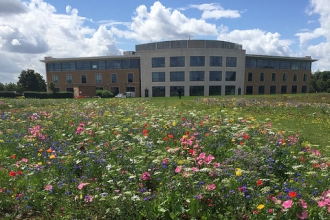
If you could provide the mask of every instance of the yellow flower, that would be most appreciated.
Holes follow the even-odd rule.
[[[40,153],[38,153],[38,157],[39,157],[43,154]]]
[[[176,122],[174,122],[176,121],[172,122],[172,126],[176,126]]]
[[[265,206],[262,204],[258,205],[257,208],[258,210],[262,210]]]
[[[236,168],[235,170],[236,176],[242,176],[242,172],[240,168]]]
[[[3,143],[5,141],[1,139],[0,138],[0,143]]]
[[[55,155],[49,155],[51,156],[48,158],[53,159],[55,158]]]
[[[38,162],[38,165],[42,165],[42,162]]]

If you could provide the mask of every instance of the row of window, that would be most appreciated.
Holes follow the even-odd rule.
[[[140,60],[138,59],[125,59],[123,60],[112,60],[104,61],[106,60],[87,61],[65,62],[47,63],[46,66],[47,71],[66,71],[87,70],[96,70],[117,69],[127,69],[140,68]]]
[[[246,58],[246,60],[245,64],[246,68],[264,68],[283,69],[296,69],[307,70],[311,70],[311,61],[293,61],[274,59],[260,59],[250,58]]]
[[[205,81],[205,71],[190,71],[189,74],[189,81]],[[183,71],[173,71],[175,72],[170,72],[170,82],[186,81],[185,80],[185,72]],[[164,72],[152,72],[152,82],[165,82],[166,80],[166,73]],[[209,81],[222,81],[222,71],[209,71],[208,78]],[[224,77],[226,82],[227,81],[236,81],[236,72],[234,71],[226,71]]]
[[[73,82],[73,79],[71,74],[67,74],[66,77],[66,82],[67,84],[76,83],[83,83],[83,84],[87,83],[87,75],[85,74],[81,74],[80,77],[80,81],[78,82]],[[100,73],[98,74],[96,74],[95,77],[95,83],[99,84],[99,83],[103,83],[102,76],[102,74]],[[111,83],[118,83],[117,73],[112,73],[111,76]],[[130,83],[134,81],[133,73],[127,73],[127,82]],[[52,76],[52,80],[55,84],[58,83],[59,83],[58,76],[58,75],[53,74]],[[92,82],[89,83],[94,83],[94,81]]]
[[[110,87],[111,94],[112,92],[115,95],[119,94],[119,87]],[[135,87],[126,87],[125,91],[130,92],[135,92]],[[71,88],[66,88],[67,93],[68,92],[72,92],[72,93],[74,92],[74,88],[70,87]],[[96,90],[103,90],[103,87],[96,87]],[[55,92],[60,92],[60,88],[55,88],[55,90],[54,88]]]
[[[248,95],[252,95],[253,93],[253,86],[246,86],[246,90],[245,94]],[[269,94],[277,94],[277,87],[275,86],[269,86]],[[287,89],[288,87],[285,85],[284,85],[280,87],[281,91],[279,92],[282,94],[286,94],[288,92]],[[258,94],[265,94],[265,86],[258,86]],[[297,91],[298,87],[295,85],[291,87],[291,93],[297,93]],[[301,93],[307,93],[307,86],[305,85],[304,84],[301,88]]]
[[[177,56],[175,57],[170,57],[169,64],[170,67],[185,67],[186,65],[185,56]],[[189,61],[190,61],[189,65],[192,67],[201,66],[205,66],[205,56],[190,56]],[[166,62],[165,57],[156,57],[152,58],[152,66],[153,68],[164,67],[166,66]],[[222,56],[210,56],[209,62],[209,66],[222,67],[223,60]],[[235,57],[226,57],[226,67],[236,67],[237,65],[237,58]]]
[[[204,90],[205,90],[204,86],[189,86],[189,96],[204,96]],[[153,86],[152,89],[152,96],[155,97],[165,97],[166,87],[164,86]],[[221,86],[208,86],[209,92],[209,96],[216,95],[221,95]],[[184,86],[174,86],[170,86],[170,96],[177,96],[177,89],[180,87],[182,92],[182,96],[184,96]],[[225,86],[225,95],[235,95],[235,86]]]
[[[265,81],[265,75],[264,73],[260,73],[259,77],[259,81]],[[253,81],[253,74],[254,73],[250,72],[248,74],[248,81]],[[282,76],[282,80],[283,82],[287,81],[287,73],[283,73]],[[274,83],[276,80],[276,75],[277,75],[276,73],[272,73],[272,77],[271,79]],[[295,73],[293,76],[293,81],[298,81],[298,75]],[[307,74],[303,74],[303,81],[306,82],[307,80]]]

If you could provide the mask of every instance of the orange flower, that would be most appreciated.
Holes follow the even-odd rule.
[[[314,169],[315,168],[318,168],[319,166],[319,164],[313,164]]]
[[[173,139],[174,138],[173,134],[168,134],[168,138]]]
[[[10,156],[12,157],[10,158],[15,159],[16,157],[16,155],[14,154]]]
[[[52,149],[50,148],[46,150],[48,151],[46,152],[51,153],[52,151]]]
[[[257,186],[259,186],[263,185],[263,181],[259,179],[258,181],[257,179]]]

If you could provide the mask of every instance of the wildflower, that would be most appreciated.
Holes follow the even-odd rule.
[[[12,171],[11,172],[10,170],[9,175],[13,177],[16,176],[16,172]]]
[[[297,196],[297,193],[294,191],[290,191],[288,194],[289,197],[292,198]]]
[[[78,189],[80,190],[85,186],[89,184],[90,183],[82,183],[78,185]]]
[[[263,181],[259,179],[258,181],[257,179],[257,186],[259,186],[263,185]]]
[[[215,189],[216,187],[216,185],[214,184],[210,184],[206,186],[206,189],[209,191],[211,191]]]
[[[10,158],[15,159],[16,157],[16,155],[14,154],[10,156],[12,157]]]
[[[146,180],[151,180],[150,173],[146,172],[144,172],[141,177],[141,179],[145,180],[148,181]]]
[[[17,173],[18,175],[22,175],[24,173],[22,171],[18,170]]]
[[[240,168],[236,168],[235,170],[236,176],[242,176],[242,172]]]
[[[307,219],[308,218],[308,214],[306,210],[303,210],[301,215],[300,216],[297,212],[296,214],[299,219]]]
[[[44,189],[47,191],[49,191],[53,189],[53,186],[51,185],[46,185]]]
[[[24,158],[22,158],[21,161],[27,163],[28,161],[28,159]]]
[[[177,166],[179,167],[176,167],[175,172],[178,173],[181,171],[182,167],[181,166]]]
[[[52,155],[51,154],[49,158],[51,159],[54,159],[55,157],[55,155],[53,154]]]
[[[291,208],[292,204],[292,200],[290,200],[292,199],[288,200],[284,202],[283,202],[282,206],[284,206],[282,207],[286,209]]]
[[[257,208],[258,210],[262,210],[265,206],[262,204],[258,205]]]

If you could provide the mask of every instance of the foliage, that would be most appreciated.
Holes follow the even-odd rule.
[[[17,97],[16,96],[15,92],[9,91],[0,91],[0,97],[13,98]]]
[[[0,82],[0,91],[4,91],[5,89],[5,85],[4,84]]]
[[[71,92],[61,92],[55,93],[39,92],[27,91],[25,92],[24,93],[24,97],[27,98],[36,98],[40,99],[55,98],[73,98],[73,93]]]
[[[330,92],[330,71],[326,71],[320,72],[319,71],[312,75],[311,83],[313,91],[311,92]]]
[[[96,95],[102,98],[109,98],[114,97],[113,93],[109,92],[111,91],[105,90],[97,90],[96,93]]]
[[[23,90],[24,91],[34,91],[45,92],[47,87],[46,84],[45,80],[43,78],[39,73],[34,72],[34,70],[28,69],[26,70],[22,70],[21,74],[20,74],[18,83],[17,83]]]
[[[55,84],[52,80],[48,85],[48,87],[53,93],[57,92],[55,90]]]
[[[152,99],[137,99],[37,100],[2,100],[4,107],[0,116],[0,218],[49,219],[231,219],[329,219],[329,180],[330,158],[326,146],[316,146],[309,142],[308,137],[302,138],[299,133],[274,128],[276,123],[269,119],[257,120],[258,112],[275,110],[279,115],[285,111],[283,105],[296,106],[294,114],[310,109],[323,108],[325,119],[329,116],[329,105],[317,104],[307,104],[235,98],[197,98],[179,102],[175,99],[159,99],[162,105],[156,106]],[[243,114],[245,109],[255,110],[254,117]],[[317,111],[315,118],[324,116]],[[176,100],[174,105],[171,100]]]

